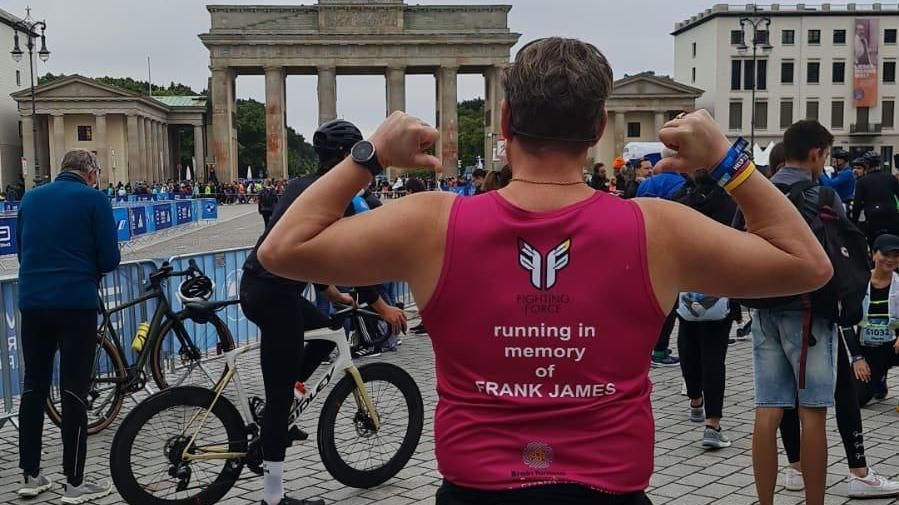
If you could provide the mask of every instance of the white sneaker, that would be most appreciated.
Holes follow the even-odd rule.
[[[863,478],[850,474],[848,482],[848,497],[853,498],[887,497],[899,495],[899,482],[888,480],[875,472],[873,468],[869,467],[867,476]]]
[[[112,491],[112,486],[110,482],[106,480],[93,481],[93,480],[84,479],[81,486],[74,486],[67,484],[65,486],[65,494],[61,500],[63,504],[72,505],[77,505],[89,502],[109,495]]]
[[[790,491],[802,491],[804,488],[804,481],[802,473],[796,470],[793,467],[789,466],[784,470],[784,487]]]
[[[41,473],[36,478],[25,473],[21,487],[17,491],[18,496],[26,498],[33,498],[50,489],[53,483]]]

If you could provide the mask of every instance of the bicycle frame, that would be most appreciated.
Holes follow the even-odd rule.
[[[337,355],[329,369],[299,406],[299,412],[303,411],[331,381],[336,371],[341,371],[352,377],[356,385],[353,393],[358,408],[366,410],[371,417],[376,430],[380,429],[381,423],[375,407],[364,385],[361,375],[352,360],[350,346],[342,330],[325,329],[308,331],[305,335],[305,340],[321,340],[336,343]],[[194,445],[197,435],[203,427],[209,414],[231,380],[235,381],[240,412],[244,419],[252,419],[252,415],[240,378],[236,362],[241,355],[259,348],[261,344],[257,342],[225,353],[225,358],[228,365],[228,371],[214,390],[216,394],[212,404],[202,412],[195,413],[181,434],[182,437],[202,414],[199,424],[193,432],[182,454],[182,460],[187,461],[193,460],[232,459],[245,456],[247,454],[228,452],[227,447],[219,446],[202,447],[203,453],[189,455],[188,450]],[[295,397],[299,394],[294,391]]]

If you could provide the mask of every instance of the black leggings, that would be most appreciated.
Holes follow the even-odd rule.
[[[667,317],[664,323],[654,349],[655,352],[663,352],[668,350],[670,343],[670,337],[673,331],[676,319],[677,321],[676,311],[672,310]]]
[[[837,353],[837,380],[835,390],[835,413],[837,426],[841,436],[850,469],[863,468],[867,467],[864,451],[863,432],[858,399],[856,395],[855,381],[847,353],[841,345]],[[780,426],[782,441],[790,463],[800,462],[800,426],[798,410],[794,409],[785,409]]]
[[[729,334],[732,322],[729,318],[718,321],[689,321],[679,318],[678,350],[682,372],[687,388],[688,397],[693,400],[700,399],[704,401],[706,418],[722,418],[725,384],[725,360],[729,343]]]
[[[493,491],[487,491],[461,487],[444,480],[443,484],[438,490],[436,496],[436,505],[653,505],[648,497],[642,492],[623,495],[615,495],[598,492],[582,486],[571,484],[544,485],[511,490]]]
[[[283,461],[288,443],[288,418],[293,396],[295,382],[307,380],[334,348],[334,343],[323,341],[313,341],[305,347],[304,360],[304,331],[328,327],[330,320],[302,296],[302,286],[284,281],[264,279],[245,271],[242,277],[240,289],[241,306],[246,317],[259,327],[261,340],[260,359],[266,399],[261,432],[263,456],[266,461]]]
[[[62,413],[63,467],[68,483],[77,486],[82,483],[85,463],[87,431],[86,400],[97,346],[97,309],[83,310],[23,310],[21,322],[21,343],[25,368],[24,385],[19,412],[19,446],[20,468],[29,475],[36,475],[40,472],[44,411],[50,388],[55,354],[60,349],[60,389],[62,393]]]
[[[899,355],[895,351],[892,344],[887,344],[875,347],[862,346],[862,352],[870,368],[871,373],[871,377],[870,381],[866,383],[857,381],[858,403],[862,406],[867,405],[871,400],[876,392],[882,388],[882,382],[890,369],[894,366],[899,366]]]

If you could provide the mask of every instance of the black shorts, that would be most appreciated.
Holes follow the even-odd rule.
[[[492,491],[480,490],[460,487],[445,480],[436,495],[436,505],[653,505],[648,497],[642,492],[623,495],[615,495],[604,493],[574,484],[562,484],[539,486],[512,490]]]

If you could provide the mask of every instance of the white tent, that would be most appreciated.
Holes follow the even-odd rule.
[[[753,147],[753,159],[755,164],[759,166],[768,166],[769,162],[769,158],[775,144],[773,141],[770,141],[767,147],[761,148],[757,143]]]
[[[191,170],[191,166],[187,166],[185,172],[185,180],[189,181],[192,180]]]
[[[253,178],[252,171],[250,166],[248,166],[247,170],[247,174],[246,178],[248,179],[252,179]]]

